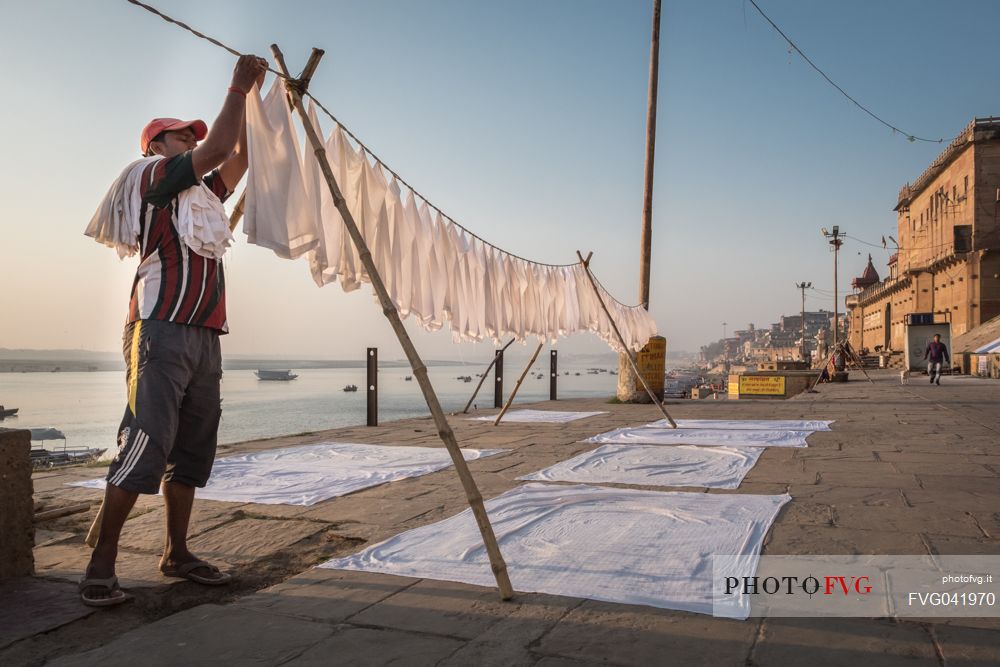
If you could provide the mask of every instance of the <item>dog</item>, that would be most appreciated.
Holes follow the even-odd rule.
[[[902,385],[906,385],[909,383],[910,371],[904,368],[900,372],[900,382]]]

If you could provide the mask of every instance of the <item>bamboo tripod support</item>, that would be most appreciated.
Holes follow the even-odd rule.
[[[869,383],[874,384],[874,382],[865,369],[860,359],[854,351],[849,342],[845,341],[844,343],[839,343],[827,357],[823,365],[819,367],[821,371],[815,382],[810,386],[809,391],[813,392],[818,385],[822,376],[822,370],[831,364],[838,350],[840,350],[844,355],[847,363],[864,374]]]
[[[397,336],[411,366],[434,420],[440,437],[447,449],[464,488],[470,508],[477,522],[502,600],[510,600],[514,593],[502,555],[479,491],[428,377],[427,370],[405,328],[381,278],[366,242],[349,210],[327,159],[324,145],[307,115],[301,98],[324,51],[314,48],[299,80],[286,79],[286,88],[305,129],[306,136],[314,152],[335,204],[343,219],[347,230],[355,246],[385,315]],[[282,53],[276,44],[271,44],[271,51],[282,72],[288,76]]]
[[[536,359],[542,348],[544,343],[540,342],[524,370],[520,376],[509,397],[495,421],[494,426],[498,425],[512,404],[517,393],[523,381]]]
[[[483,384],[486,378],[496,363],[498,357],[495,354],[490,363],[480,377],[480,380],[472,395],[462,411],[462,414],[467,414],[470,406],[471,406]],[[501,350],[501,352],[505,351],[508,347],[516,341],[513,337]]]
[[[585,259],[578,250],[577,255],[595,292],[604,312],[607,317],[631,367],[632,371],[641,382],[646,392],[667,420],[671,427],[677,429],[676,421],[668,414],[663,404],[651,390],[643,375],[639,372],[631,353],[606,305],[589,267],[589,263],[592,253]]]

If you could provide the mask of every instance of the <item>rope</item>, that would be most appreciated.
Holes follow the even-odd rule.
[[[304,93],[332,120],[366,153],[374,160],[376,164],[389,173],[398,181],[408,188],[414,195],[455,225],[482,243],[514,258],[533,264],[556,268],[564,268],[573,266],[577,263],[563,264],[551,264],[528,259],[506,250],[488,241],[455,220],[435,205],[395,171],[389,167],[363,142],[313,95],[308,91]]]
[[[790,48],[800,55],[804,61],[824,79],[847,99],[868,115],[886,127],[905,136],[911,142],[919,141],[931,143],[943,143],[944,138],[932,139],[920,137],[904,131],[883,119],[846,92],[843,88],[836,83],[805,54],[760,7],[755,0],[748,0],[756,10],[788,44]]]
[[[207,41],[221,48],[238,57],[251,54],[244,54],[226,45],[220,41],[204,34],[196,30],[184,23],[164,14],[155,8],[136,0],[125,0],[128,2],[144,9],[163,19],[169,23],[176,25],[198,37]],[[266,70],[272,73],[283,79],[290,79],[282,73],[268,66]]]
[[[446,219],[483,244],[511,257],[532,264],[553,268],[568,268],[576,265],[576,263],[554,264],[531,260],[504,249],[488,241],[455,220],[430,201],[384,162],[343,123],[314,96],[306,90],[305,94],[350,137],[356,142],[363,152],[371,156],[378,166],[387,171],[397,180],[404,185],[415,195]],[[128,2],[144,9],[170,23],[178,26],[199,38],[207,41],[236,56],[245,55],[219,41],[196,30],[184,23],[164,14],[155,8],[136,0],[125,0]],[[297,81],[268,66],[267,70],[286,80],[286,85]]]

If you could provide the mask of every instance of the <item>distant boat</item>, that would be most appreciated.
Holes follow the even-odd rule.
[[[356,392],[359,390],[358,389],[357,385],[351,384],[347,385],[343,388],[344,393],[345,392]]]
[[[255,374],[259,380],[272,381],[290,381],[295,379],[299,376],[293,373],[289,370],[271,370],[257,369]]]
[[[32,442],[52,440],[63,440],[61,448],[46,449],[42,446],[32,445],[30,453],[33,468],[49,468],[88,463],[97,460],[105,453],[107,449],[89,448],[77,446],[73,447],[67,446],[66,435],[57,429],[51,428],[30,428]]]
[[[412,376],[405,376],[404,380],[407,381],[412,381]]]
[[[20,409],[16,408],[4,408],[4,406],[0,405],[0,420],[9,417],[15,417]]]
[[[472,381],[472,377],[470,376],[459,376],[455,379],[468,383]]]

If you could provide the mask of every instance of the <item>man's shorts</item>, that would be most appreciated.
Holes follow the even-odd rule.
[[[127,370],[128,403],[118,434],[118,450],[107,475],[108,483],[128,491],[150,494],[158,493],[161,481],[173,481],[196,487],[204,487],[210,476],[216,451],[218,427],[221,415],[220,384],[222,374],[219,335],[214,329],[154,320],[145,320],[128,324],[123,335],[123,349]]]

